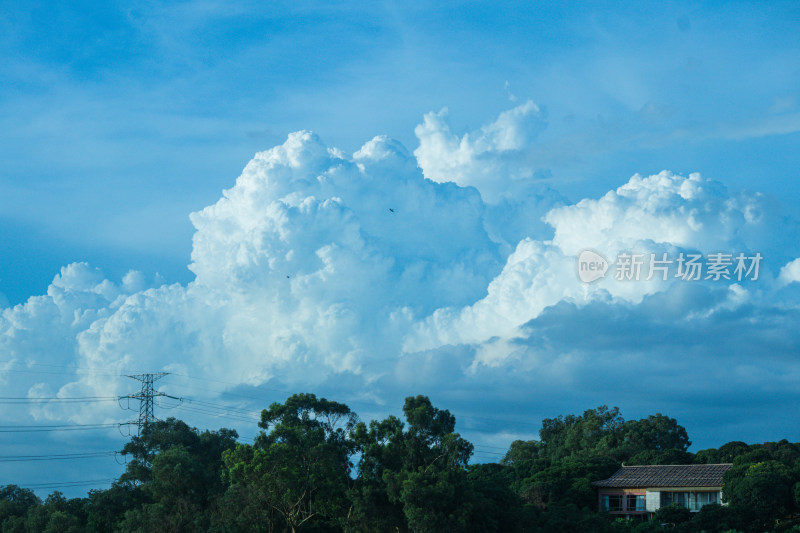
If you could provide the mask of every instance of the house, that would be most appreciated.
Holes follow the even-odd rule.
[[[626,517],[647,517],[661,507],[676,503],[684,505],[691,511],[698,511],[705,505],[712,503],[721,503],[721,493],[724,473],[733,465],[730,464],[700,464],[696,465],[669,465],[623,466],[609,478],[591,483],[598,491],[598,500],[599,510]]]

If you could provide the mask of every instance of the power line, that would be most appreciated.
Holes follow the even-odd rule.
[[[246,408],[256,402],[267,405],[277,400],[225,391],[214,391],[214,387],[193,387],[186,383],[176,384],[179,390],[183,387],[194,389],[206,394],[215,392],[221,395],[242,398],[238,401],[231,398],[232,405],[212,402],[197,398],[180,398],[163,393],[155,389],[154,382],[170,374],[163,372],[155,373],[133,374],[126,376],[140,381],[142,386],[138,393],[118,397],[112,396],[76,396],[72,397],[44,396],[28,397],[0,396],[0,404],[77,403],[97,403],[115,401],[125,398],[139,401],[139,420],[126,423],[138,426],[139,432],[147,424],[157,420],[154,411],[157,401],[161,397],[177,400],[177,404],[173,406],[158,404],[158,408],[176,408],[203,415],[225,418],[253,426],[260,420],[261,409]],[[63,461],[82,460],[115,456],[117,452],[95,451],[85,451],[77,453],[30,455],[0,455],[0,463],[37,463],[41,461]],[[7,425],[0,425],[0,433],[47,432],[100,430],[118,427],[124,424],[107,423],[101,424]],[[26,485],[33,489],[52,489],[114,483],[116,479],[96,479],[92,480],[54,482]],[[474,456],[477,461],[498,461],[506,453],[500,453],[501,447],[475,444]],[[92,369],[70,369],[65,366],[40,364],[41,367],[65,368],[63,372],[26,370],[31,373],[119,376],[111,373],[101,374]],[[242,384],[179,374],[173,376],[195,380],[204,385],[212,383],[234,386]],[[372,411],[377,409],[385,412],[386,406],[369,402],[350,400],[346,404],[367,407]],[[490,420],[497,422],[497,418],[487,418],[471,415],[460,418],[462,428],[464,420],[475,422]],[[291,391],[258,386],[257,391],[272,396],[268,391],[287,394]],[[400,410],[391,408],[387,411],[403,418]],[[12,371],[25,372],[25,370],[6,369]],[[526,424],[517,420],[517,424]]]
[[[490,452],[479,450],[475,450],[474,449],[473,454],[478,454],[485,455],[498,456],[503,457],[507,454],[503,453],[495,452]]]
[[[149,374],[128,375],[143,382],[143,392],[120,397],[104,396],[60,397],[0,397],[0,404],[31,403],[71,403],[115,401],[124,398],[140,400],[140,419],[134,423],[139,427],[156,418],[152,413],[155,397],[162,396],[183,401],[191,402],[195,405],[188,406],[181,403],[174,406],[158,405],[164,408],[180,408],[187,411],[244,422],[258,421],[260,410],[250,409],[229,405],[221,405],[193,398],[183,399],[153,391],[150,398],[151,387],[147,383]],[[0,431],[8,432],[15,431],[54,431],[86,429],[109,427],[114,425],[87,425],[83,426],[37,427],[1,427]],[[214,382],[229,385],[238,385],[227,381],[199,377],[183,374],[174,375],[204,382]],[[232,393],[228,391],[213,391],[218,393],[263,402],[270,402],[267,398]],[[461,428],[477,430],[478,427],[463,425],[463,419],[473,419],[498,421],[497,417],[487,418],[474,415],[466,415],[466,417],[459,417],[462,421]],[[74,373],[80,370],[95,370],[63,365],[28,363],[30,365],[72,369]],[[373,404],[351,400],[346,403],[373,407],[380,407]],[[169,374],[165,373],[152,374],[153,382]],[[514,424],[535,425],[515,420],[505,420]],[[267,390],[284,393],[288,390],[268,388]],[[389,410],[402,417],[398,409]],[[15,361],[3,361],[7,363],[21,364]],[[210,391],[207,387],[199,390]],[[186,385],[181,385],[190,388],[196,388]],[[493,447],[502,450],[505,448]]]
[[[86,367],[82,367],[74,365],[68,365],[28,362],[19,361],[15,359],[0,360],[0,364],[16,365],[28,367],[34,366],[39,367],[61,368],[71,370],[67,372],[50,372],[25,369],[19,369],[7,368],[3,371],[23,373],[46,374],[50,374],[65,375],[69,374],[102,376],[117,377],[124,377],[125,374],[118,374],[98,371],[101,369]],[[131,370],[125,370],[122,372],[131,373],[136,373]],[[86,371],[84,374],[78,371]]]
[[[267,400],[266,398],[230,392],[226,390],[212,389],[205,387],[197,387],[180,383],[179,387],[198,391],[209,392],[214,392],[220,395],[242,398],[250,400],[255,400],[260,402],[264,402],[268,405],[274,402],[276,400]],[[272,389],[264,387],[258,387],[275,392],[280,392],[283,394],[292,393],[288,390]],[[200,381],[205,381],[204,379],[185,375],[175,374],[169,374],[174,375],[181,376]],[[225,383],[237,386],[237,384],[214,380],[215,381],[221,383]]]
[[[51,425],[0,425],[0,433],[38,432],[63,431],[70,431],[93,430],[110,428],[115,427],[119,427],[120,423],[107,423],[105,424],[73,424]]]
[[[179,408],[184,411],[189,411],[208,415],[214,417],[228,418],[229,419],[244,422],[257,423],[258,419],[254,418],[250,418],[243,416],[231,413],[226,414],[223,412],[217,412],[188,406],[184,405],[180,405]]]
[[[487,445],[475,445],[484,448],[489,448],[501,450],[506,450],[509,448],[507,447],[502,447]]]
[[[457,417],[461,420],[461,428],[476,430],[481,429],[474,426],[464,426],[464,420],[474,419],[509,424],[529,426],[539,428],[538,424],[517,419],[509,419],[505,417],[486,417],[471,414]],[[95,375],[120,376],[120,374],[102,374],[91,368],[41,363],[29,363],[29,365],[60,368],[71,368],[74,372],[63,372],[63,374],[74,373],[80,375]],[[208,383],[218,383],[226,385],[237,386],[242,384],[217,379],[205,378],[184,374],[167,373],[161,372],[160,376],[168,375],[190,379]],[[224,390],[213,390],[214,392],[227,396],[231,396],[270,403],[271,401],[265,398],[235,393]],[[258,389],[289,394],[290,390],[260,386]],[[376,408],[374,404],[350,400],[347,405],[361,405]],[[208,392],[212,390],[207,388],[192,387],[187,385],[181,385],[192,389]],[[2,363],[22,364],[12,360],[1,361]],[[61,372],[45,372],[29,371],[33,373],[45,373],[62,374]],[[402,416],[396,408],[389,411]],[[144,376],[149,374],[139,374],[137,375],[127,375],[127,377]],[[82,374],[77,370],[86,370],[88,374]],[[128,395],[121,398],[133,397],[135,395]],[[99,400],[96,401],[112,401],[109,399]],[[0,404],[5,403],[0,397]],[[68,400],[63,403],[70,403]],[[23,370],[13,370],[19,372]]]
[[[85,397],[0,397],[0,404],[16,404],[39,403],[88,403],[112,401],[116,401],[118,397],[112,396],[89,396]]]
[[[15,462],[34,461],[57,460],[65,460],[78,459],[115,456],[118,452],[110,451],[103,452],[88,452],[69,454],[57,454],[35,455],[16,455],[0,456],[0,462]]]
[[[184,400],[193,403],[201,405],[206,406],[244,413],[244,414],[248,414],[255,415],[260,417],[262,410],[260,409],[249,409],[238,407],[222,405],[194,398],[184,398]]]
[[[220,380],[208,378],[202,378],[184,374],[179,374],[171,373],[171,375],[177,376],[200,381],[213,382],[227,385],[236,386],[242,385],[240,383],[235,383],[227,381]],[[287,393],[291,393],[291,390],[270,388],[270,387],[259,386],[258,388],[275,392]]]
[[[6,369],[5,371],[51,374],[69,374],[122,377],[122,374],[102,373],[94,368],[42,363],[25,363],[12,359],[10,360],[0,360],[0,363],[16,365],[22,365],[72,369],[72,372],[50,372],[27,370]],[[479,430],[480,428],[472,426],[468,427],[463,425],[464,419],[474,419],[518,425],[522,425],[539,428],[538,424],[531,422],[526,422],[515,418],[501,417],[485,417],[472,414],[460,417],[464,429]],[[163,376],[170,375],[205,382],[211,382],[234,386],[238,386],[242,384],[228,381],[209,378],[203,378],[186,374],[166,373],[159,373]],[[213,392],[229,396],[235,396],[255,400],[269,402],[264,398],[239,394],[223,390],[214,390]],[[283,393],[291,393],[291,390],[258,386],[259,389]],[[372,408],[376,407],[375,405],[357,401],[348,401],[347,405],[363,405]],[[208,392],[212,390],[205,388],[188,387]],[[136,379],[133,375],[127,374],[124,376]],[[400,414],[394,408],[391,413]],[[145,376],[149,374],[138,374],[138,376]],[[0,404],[5,403],[0,397]],[[77,372],[84,369],[86,373]],[[131,396],[122,396],[122,398],[133,397]],[[103,399],[98,401],[112,401]]]
[[[24,487],[32,489],[41,489],[64,488],[82,486],[104,484],[108,484],[116,482],[118,480],[111,478],[106,478],[102,479],[88,480],[65,482],[55,482],[32,484],[25,484]]]
[[[95,372],[87,372],[83,373],[75,371],[76,372],[61,372],[49,371],[27,370],[8,368],[3,370],[3,372],[21,373],[34,374],[57,375],[70,375],[72,374],[80,376],[94,376],[117,377],[122,377],[118,374],[103,373]]]

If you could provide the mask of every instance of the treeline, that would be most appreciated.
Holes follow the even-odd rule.
[[[66,499],[56,491],[42,501],[31,491],[11,484],[0,488],[0,529],[1,533],[164,532],[597,532],[727,532],[800,531],[800,445],[784,441],[753,446],[738,441],[692,455],[687,431],[671,418],[658,414],[639,420],[624,421],[617,408],[601,407],[576,415],[543,420],[539,441],[515,441],[499,464],[468,464],[474,446],[455,432],[456,420],[450,412],[434,407],[426,396],[408,397],[403,408],[405,422],[393,416],[364,424],[346,405],[299,393],[262,411],[259,427],[263,430],[252,445],[238,443],[235,430],[199,431],[174,418],[148,425],[121,450],[129,458],[125,472],[108,490],[92,490],[86,498]],[[622,520],[597,511],[597,495],[590,483],[609,477],[623,464],[734,463],[724,477],[724,505],[708,505],[696,514],[680,507],[664,508],[649,522]]]

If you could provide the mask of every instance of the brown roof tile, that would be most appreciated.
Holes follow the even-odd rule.
[[[638,466],[624,466],[608,479],[592,483],[597,487],[620,488],[675,487],[717,487],[722,486],[722,480],[724,473],[733,465],[729,464],[701,464],[697,465],[660,465]]]

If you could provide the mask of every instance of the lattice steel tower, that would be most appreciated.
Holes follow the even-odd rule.
[[[140,401],[138,421],[128,423],[137,425],[137,434],[141,436],[142,428],[156,420],[154,413],[154,397],[161,396],[176,399],[180,399],[155,390],[153,386],[154,382],[170,373],[164,372],[131,375],[125,376],[140,381],[142,384],[140,392],[122,397],[125,398],[136,399]]]

